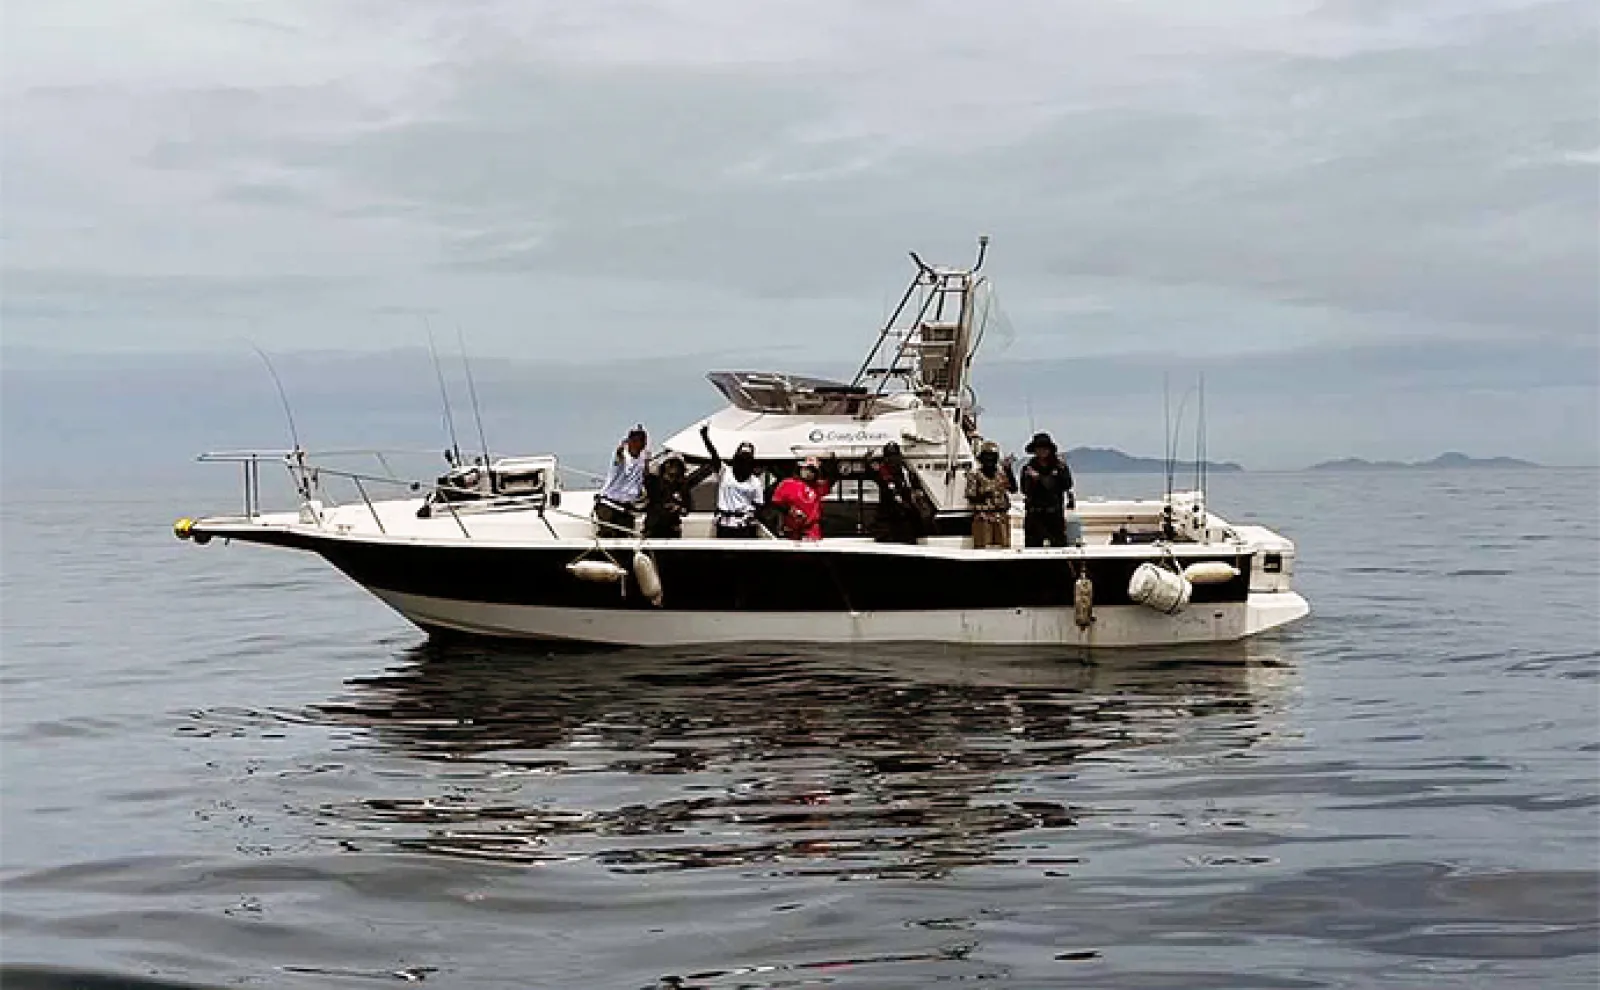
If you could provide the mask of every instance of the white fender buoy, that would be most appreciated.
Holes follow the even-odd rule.
[[[1145,562],[1136,569],[1130,580],[1128,594],[1133,601],[1168,615],[1176,614],[1184,609],[1189,602],[1192,591],[1192,584],[1181,574]]]
[[[1094,622],[1093,609],[1093,587],[1091,579],[1086,574],[1077,578],[1074,584],[1074,612],[1075,624],[1082,629],[1088,628]]]
[[[636,551],[632,561],[633,574],[640,591],[652,605],[660,606],[663,596],[663,591],[658,571],[652,558],[642,551]]]
[[[1222,584],[1237,578],[1240,573],[1239,569],[1229,563],[1221,561],[1204,561],[1191,564],[1184,568],[1182,576],[1194,585]]]
[[[626,574],[624,569],[610,561],[587,559],[573,562],[566,565],[566,569],[580,580],[595,583],[615,583],[621,581]]]

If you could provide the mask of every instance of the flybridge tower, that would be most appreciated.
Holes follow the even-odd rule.
[[[981,342],[990,311],[988,278],[980,274],[990,238],[981,235],[976,260],[969,269],[927,265],[914,251],[909,254],[918,270],[850,385],[880,396],[897,391],[913,393],[925,406],[971,408],[973,401],[969,379],[972,360]]]

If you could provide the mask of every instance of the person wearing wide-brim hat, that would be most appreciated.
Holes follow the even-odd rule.
[[[1032,456],[1022,469],[1020,485],[1025,501],[1025,547],[1067,547],[1065,512],[1067,508],[1075,506],[1074,485],[1069,467],[1058,455],[1056,444],[1048,433],[1040,432],[1035,434],[1024,449]]]

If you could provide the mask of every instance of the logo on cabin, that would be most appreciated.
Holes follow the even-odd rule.
[[[896,439],[895,433],[863,429],[849,430],[826,430],[816,427],[808,435],[809,441],[813,443],[876,444]]]

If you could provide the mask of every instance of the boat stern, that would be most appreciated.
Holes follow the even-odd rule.
[[[1293,623],[1309,615],[1311,610],[1308,601],[1292,587],[1296,553],[1296,547],[1293,541],[1265,527],[1256,525],[1241,525],[1232,527],[1236,536],[1252,549],[1245,636],[1249,636]]]
[[[1305,598],[1296,592],[1287,590],[1271,592],[1251,592],[1247,598],[1244,636],[1248,637],[1293,623],[1309,615],[1311,609]]]

